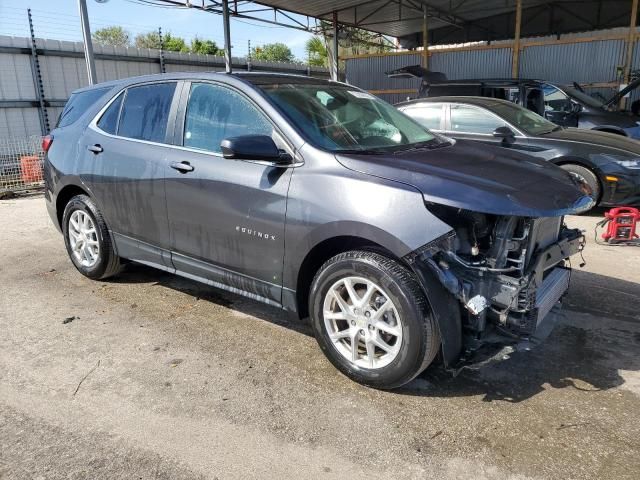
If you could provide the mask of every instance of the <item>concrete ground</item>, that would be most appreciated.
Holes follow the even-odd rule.
[[[79,275],[66,256],[61,237],[50,223],[41,197],[0,201],[0,479],[142,479],[355,478],[486,479],[640,479],[640,247],[598,247],[592,240],[596,216],[570,217],[568,223],[590,230],[585,269],[575,269],[564,319],[544,345],[533,351],[453,378],[433,367],[401,391],[383,392],[365,388],[344,378],[324,358],[305,323],[291,323],[280,311],[145,267],[131,266],[117,280],[94,282]]]

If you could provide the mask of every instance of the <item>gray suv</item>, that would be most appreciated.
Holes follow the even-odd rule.
[[[285,74],[161,74],[117,81],[76,91],[71,97],[51,135],[44,140],[47,207],[55,224],[61,229],[70,259],[83,276],[101,280],[118,273],[126,260],[142,263],[282,308],[304,318],[309,316],[319,345],[330,361],[348,377],[372,387],[390,389],[406,384],[436,359],[449,369],[458,369],[485,347],[515,348],[534,342],[554,315],[550,314],[568,288],[570,273],[567,259],[583,247],[582,233],[564,226],[563,215],[588,210],[593,202],[570,175],[557,167],[513,151],[438,136],[374,96],[349,85]]]

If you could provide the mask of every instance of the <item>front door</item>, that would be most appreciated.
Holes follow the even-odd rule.
[[[252,134],[270,135],[282,149],[288,149],[270,121],[251,101],[240,93],[221,84],[204,83],[193,83],[185,89],[180,124],[177,143],[182,144],[173,150],[167,164],[167,201],[173,265],[181,272],[207,280],[214,285],[235,288],[242,293],[249,293],[276,304],[280,304],[284,251],[284,233],[287,193],[293,168],[279,167],[262,162],[224,159],[221,153],[220,143],[224,138]]]
[[[552,85],[548,84],[544,84],[543,88],[544,96],[544,106],[545,110],[544,114],[545,118],[558,125],[569,127],[578,127],[578,115],[574,110],[573,103],[567,95],[559,89]]]

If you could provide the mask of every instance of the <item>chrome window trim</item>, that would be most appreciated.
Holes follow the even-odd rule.
[[[178,145],[164,143],[132,138],[108,133],[97,126],[97,123],[104,113],[119,96],[124,93],[125,97],[120,109],[120,114],[124,104],[127,89],[134,87],[153,84],[179,82],[179,80],[168,80],[166,81],[153,81],[136,84],[128,85],[119,90],[97,113],[87,127],[93,131],[109,138],[122,140],[137,143],[168,148],[172,148],[211,156],[224,159],[222,153],[220,153]],[[268,166],[272,166],[282,168],[294,168],[304,165],[304,160],[285,138],[283,134],[276,127],[273,122],[264,112],[263,114],[274,127],[291,151],[292,158],[298,160],[289,164],[279,164],[275,162],[256,160],[238,160],[245,162]],[[185,82],[194,83],[190,79]],[[216,82],[209,82],[214,84],[221,85]],[[118,118],[118,126],[120,121],[120,115]],[[195,83],[199,83],[196,79]]]

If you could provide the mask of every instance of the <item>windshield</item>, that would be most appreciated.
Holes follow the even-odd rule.
[[[532,111],[508,102],[497,102],[489,107],[492,111],[504,120],[521,130],[530,135],[538,135],[550,132],[560,128],[560,127]]]
[[[562,87],[562,88],[566,94],[582,103],[594,108],[605,109],[605,104],[599,100],[574,88],[570,87]]]
[[[321,148],[334,152],[352,151],[366,153],[377,153],[442,143],[442,141],[419,124],[383,101],[370,94],[343,85],[327,84],[269,84],[260,87],[274,103],[284,111],[291,121],[311,143]]]

